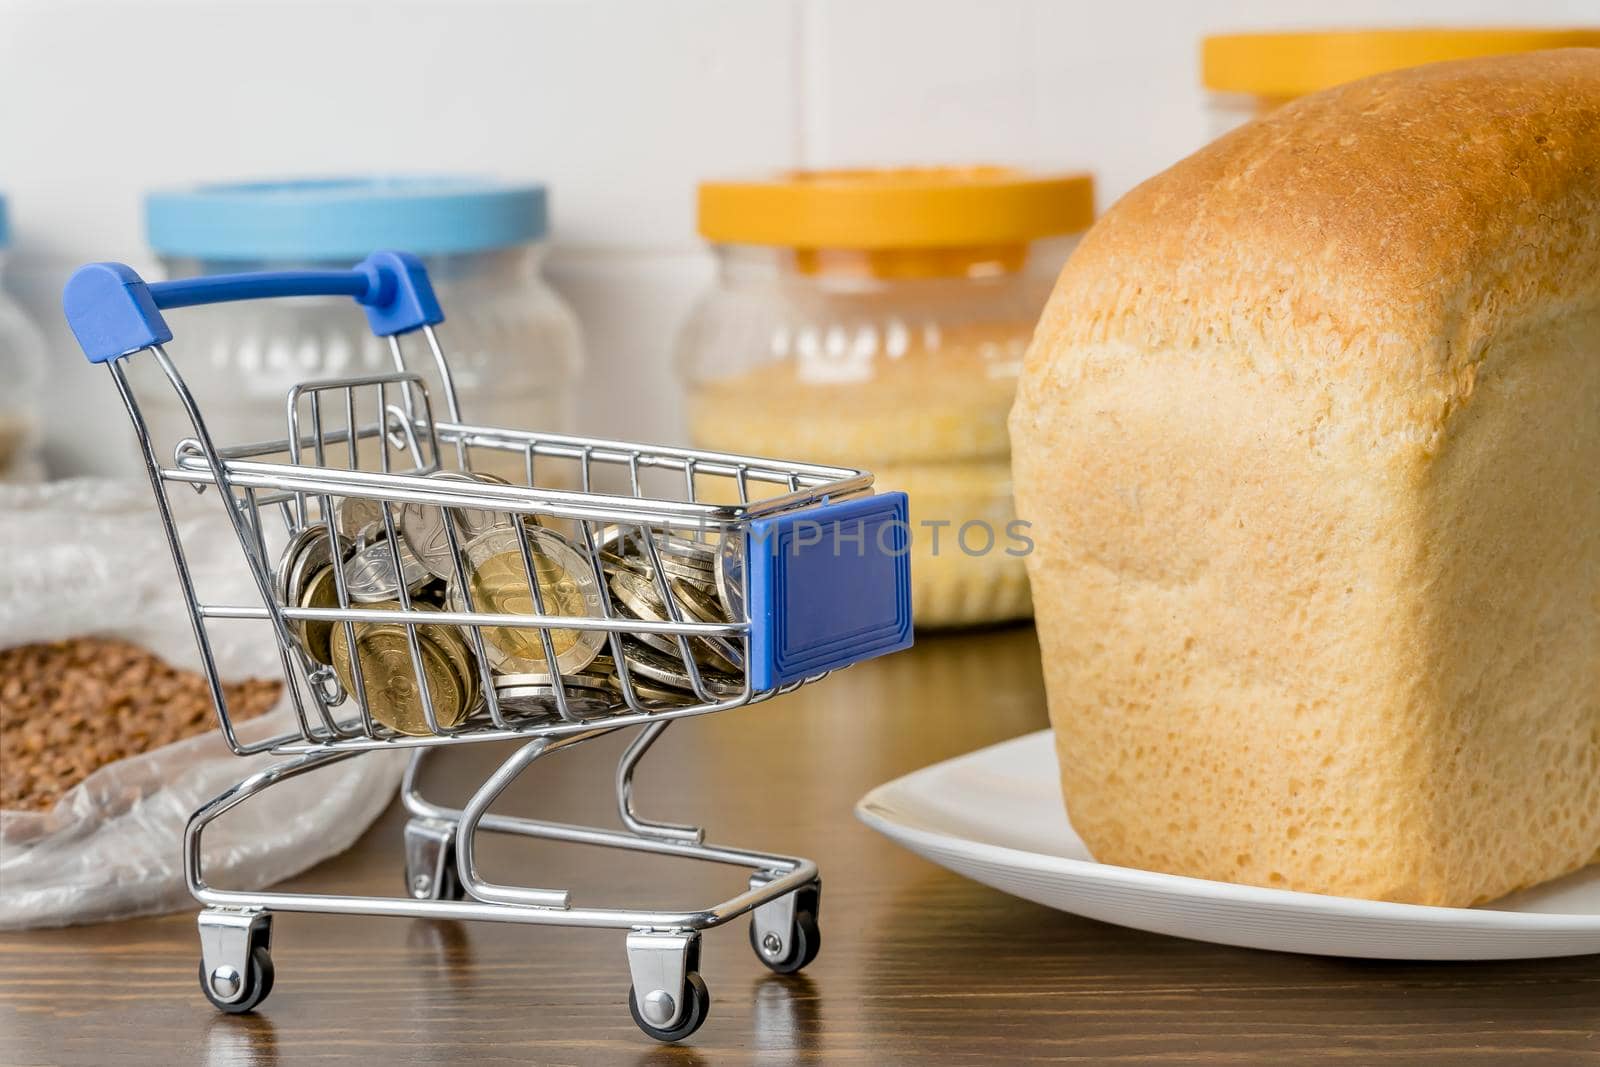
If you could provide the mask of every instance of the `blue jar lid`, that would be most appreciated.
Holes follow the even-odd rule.
[[[289,260],[356,259],[378,249],[396,249],[423,255],[478,252],[541,240],[548,230],[545,186],[464,177],[420,176],[414,177],[365,177],[217,184],[149,193],[145,199],[147,238],[152,248],[161,255],[224,260]]]

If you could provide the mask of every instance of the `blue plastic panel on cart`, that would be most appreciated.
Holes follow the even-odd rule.
[[[912,637],[907,496],[903,493],[885,493],[752,521],[747,534],[744,586],[751,619],[751,685],[756,690],[764,690],[911,646]]]

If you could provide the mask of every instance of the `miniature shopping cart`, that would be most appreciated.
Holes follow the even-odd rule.
[[[858,470],[467,424],[436,331],[443,317],[419,260],[385,251],[349,270],[226,275],[147,284],[125,265],[96,263],[79,269],[64,290],[65,313],[89,361],[106,365],[133,421],[224,737],[237,755],[280,754],[282,761],[248,777],[192,814],[184,841],[187,884],[200,904],[201,990],[223,1012],[250,1012],[272,990],[271,914],[290,911],[598,927],[625,930],[631,1012],[646,1034],[667,1042],[687,1037],[703,1023],[710,998],[697,970],[701,932],[752,912],[749,935],[761,961],[780,974],[799,971],[819,949],[820,874],[813,861],[706,843],[701,829],[646,819],[633,808],[630,783],[638,763],[671,722],[766,700],[851,663],[906,647],[911,639],[905,496],[873,493],[871,476]],[[201,839],[211,821],[278,783],[361,753],[395,748],[412,752],[403,788],[407,896],[380,897],[222,890],[206,884]],[[286,436],[278,440],[219,448],[165,343],[173,338],[161,310],[250,299],[300,296],[353,297],[392,356],[393,371],[298,384],[288,393]],[[579,907],[568,890],[496,884],[479,875],[474,844],[482,831],[618,848],[745,867],[753,872],[741,893],[694,911]],[[489,813],[497,797],[541,756],[624,728],[638,729],[613,778],[620,830]],[[398,603],[379,608],[354,597],[341,562],[352,546],[341,516],[362,508],[373,518],[366,550],[401,575],[410,551],[406,522],[421,514],[444,539],[440,557],[468,595],[425,611],[399,577]],[[269,628],[278,648],[295,728],[254,741],[232,716],[213,653],[214,629],[225,625]],[[190,569],[169,492],[216,488],[260,597],[257,603],[209,603]],[[486,514],[500,517],[525,566],[527,611],[473,601],[465,539]],[[522,742],[459,810],[429,801],[417,789],[426,755],[442,746],[508,739]],[[506,707],[486,652],[507,634],[534,635],[550,685],[548,714],[529,716]],[[399,689],[420,696],[423,728],[404,733],[379,721],[360,636],[376,625],[397,636]],[[141,411],[125,357],[147,353],[175,393],[194,430],[161,455]],[[596,634],[614,665],[615,698],[598,710],[570,687],[553,637]],[[557,611],[533,554],[543,531],[560,529],[587,572],[569,576],[596,593],[597,610]],[[665,554],[696,545],[712,553],[731,608],[719,622],[688,611]],[[459,691],[475,691],[470,715],[448,717],[424,660],[425,637],[443,625],[474,650]],[[319,542],[332,562],[334,587],[319,607],[285,595],[277,546],[298,539]],[[635,563],[665,610],[657,620],[627,612],[608,584],[605,562],[622,533],[638,548]],[[688,681],[670,701],[634,669],[633,643],[647,638]],[[309,648],[314,631],[356,650],[353,670],[335,671]],[[708,643],[737,668],[714,685],[699,649]],[[422,371],[408,362],[400,338],[420,334],[427,348]],[[518,476],[478,481],[469,473],[491,466]],[[450,419],[433,417],[436,384]]]

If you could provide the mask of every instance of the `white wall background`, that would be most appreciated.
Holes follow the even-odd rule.
[[[1365,25],[1595,23],[1597,0],[1369,0],[1074,3],[1061,0],[586,0],[266,2],[262,0],[0,0],[0,189],[9,195],[13,233],[9,282],[52,333],[49,461],[54,474],[123,468],[132,442],[103,373],[91,373],[60,326],[56,300],[66,273],[83,261],[113,258],[152,268],[142,240],[141,193],[151,186],[199,180],[402,170],[452,170],[546,180],[552,189],[554,247],[549,274],[583,317],[591,356],[580,421],[586,431],[668,439],[677,433],[673,396],[670,341],[688,303],[709,278],[709,263],[693,232],[693,190],[697,178],[800,166],[990,161],[1095,171],[1102,205],[1204,142],[1207,126],[1197,71],[1198,39],[1211,31]]]

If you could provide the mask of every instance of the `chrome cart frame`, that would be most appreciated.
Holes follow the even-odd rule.
[[[200,982],[205,995],[225,1012],[252,1011],[272,990],[271,919],[273,912],[312,912],[625,929],[631,1011],[643,1031],[660,1040],[682,1040],[703,1023],[710,999],[698,972],[700,933],[752,912],[750,939],[760,960],[779,973],[799,971],[819,950],[820,872],[811,860],[709,844],[700,828],[646,819],[632,805],[635,768],[672,722],[767,700],[843,666],[911,643],[904,496],[872,493],[872,476],[859,470],[467,424],[436,329],[442,317],[420,262],[401,253],[377,253],[353,270],[222,276],[147,285],[125,266],[96,263],[77,272],[64,295],[68,318],[90,361],[106,364],[135,429],[224,737],[235,753],[283,756],[193,813],[184,839],[189,891],[202,905]],[[411,749],[401,797],[407,810],[404,896],[376,897],[219,889],[206,883],[200,849],[209,823],[278,783],[366,751]],[[164,344],[172,339],[159,310],[242,299],[306,295],[352,296],[387,343],[394,370],[295,386],[288,394],[285,439],[219,448]],[[741,892],[717,904],[688,910],[577,907],[570,890],[497,884],[480,873],[475,846],[480,831],[592,845],[741,866],[752,872]],[[342,564],[332,565],[338,606],[308,607],[282,596],[269,544],[280,536],[324,540],[332,561],[348,558],[341,509],[360,505],[377,517],[373,541],[403,575],[405,508],[437,515],[464,604],[422,610],[401,579],[396,609],[377,609],[352,598]],[[613,783],[620,830],[490,813],[506,787],[546,754],[626,728],[639,728],[617,765]],[[277,646],[296,728],[248,743],[235,728],[212,649],[213,627],[241,623],[266,627]],[[345,679],[307,652],[311,627],[340,632],[351,650],[364,623],[402,627],[427,727],[405,735],[375,720],[359,654]],[[218,491],[259,595],[259,603],[213,603],[197,591],[168,495],[176,485]],[[471,515],[500,515],[518,535],[531,611],[485,610],[474,602],[463,544]],[[550,714],[529,718],[501,707],[484,642],[509,630],[536,632],[553,685]],[[600,610],[584,614],[547,613],[527,530],[534,523],[565,528],[595,583]],[[694,618],[663,569],[662,548],[686,540],[714,546],[744,609],[722,622]],[[482,704],[454,725],[440,716],[418,634],[439,625],[459,627],[473,649]],[[522,742],[458,810],[425,799],[417,781],[431,750],[496,739]],[[614,662],[618,699],[600,716],[580,709],[552,642],[552,630],[600,634]],[[605,538],[620,531],[637,537],[668,618],[651,622],[620,611],[600,562]],[[123,358],[148,351],[194,430],[161,461]],[[647,635],[676,653],[693,694],[663,705],[630,669],[623,635]],[[420,333],[451,417],[435,420],[428,381],[408,367],[400,337]],[[522,469],[517,485],[438,477],[448,457],[461,473],[490,461]],[[715,686],[694,652],[704,642],[741,667],[735,685]],[[840,529],[861,553],[838,553]],[[833,531],[834,563],[819,548]]]

